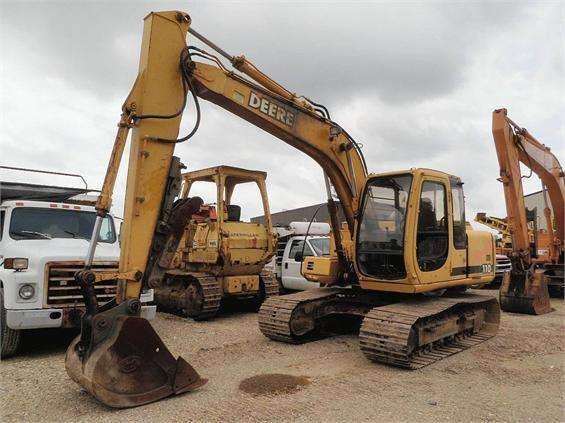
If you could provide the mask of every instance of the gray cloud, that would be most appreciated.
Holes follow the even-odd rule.
[[[273,76],[293,89],[328,102],[348,100],[362,93],[374,93],[389,101],[413,101],[449,93],[461,82],[464,69],[476,48],[481,48],[494,32],[515,25],[524,10],[519,4],[509,7],[505,4],[476,3],[472,5],[441,3],[384,3],[351,5],[341,3],[243,2],[199,3],[189,5],[194,27],[234,54],[244,53]],[[28,64],[44,74],[60,76],[76,85],[106,95],[115,91],[122,92],[135,75],[143,17],[151,10],[186,9],[186,2],[98,2],[72,2],[10,3],[3,6],[5,15],[11,17],[3,22],[13,36],[17,37],[30,60]],[[14,54],[22,54],[19,48]]]
[[[2,3],[1,12],[2,85],[0,94],[2,163],[85,173],[92,185],[101,185],[122,102],[136,77],[143,16],[151,10],[185,9],[192,15],[194,27],[233,54],[243,53],[266,72],[292,90],[326,103],[331,108],[332,116],[361,142],[371,170],[376,172],[417,166],[438,168],[461,176],[465,181],[470,214],[480,210],[504,215],[502,191],[496,180],[498,170],[490,130],[491,110],[506,105],[513,117],[563,157],[564,111],[563,3],[402,3],[352,4],[330,3],[285,3],[199,2],[188,6],[183,2],[79,2]],[[267,171],[271,206],[273,212],[324,200],[322,172],[311,159],[215,106],[203,103],[202,127],[196,137],[176,150],[190,169],[226,164]],[[116,190],[115,203],[119,213],[125,186],[123,169]],[[193,117],[190,105],[180,132],[186,132],[191,126]],[[538,181],[526,181],[526,191],[538,190]],[[244,214],[250,216],[261,212],[254,204]],[[252,199],[252,193],[242,193],[244,201]]]

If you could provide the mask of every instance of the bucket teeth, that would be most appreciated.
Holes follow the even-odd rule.
[[[99,333],[95,325],[92,337],[99,340],[85,352],[77,347],[81,337],[75,339],[68,349],[65,364],[68,375],[98,400],[108,406],[118,408],[134,407],[156,401],[171,395],[196,390],[208,381],[201,378],[194,368],[182,358],[175,359],[147,320],[139,317],[121,315],[114,318],[113,322],[106,327],[107,334]],[[95,319],[100,317],[96,314]]]

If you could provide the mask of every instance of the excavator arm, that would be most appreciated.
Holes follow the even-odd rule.
[[[501,289],[501,306],[503,310],[542,314],[550,311],[545,272],[530,252],[530,242],[520,167],[520,162],[541,178],[544,198],[548,191],[557,229],[554,233],[550,210],[546,200],[544,213],[547,220],[548,231],[552,240],[550,247],[549,261],[553,264],[563,263],[564,240],[565,190],[565,178],[561,165],[549,148],[539,142],[525,129],[520,127],[508,117],[506,109],[500,109],[493,112],[492,130],[500,169],[500,180],[503,184],[508,220],[508,225],[512,238],[513,250],[511,254],[512,270],[503,281]]]
[[[190,200],[181,212],[172,206],[181,166],[179,160],[173,156],[175,144],[188,140],[197,130],[200,118],[199,98],[208,100],[261,128],[310,156],[322,166],[326,180],[328,200],[340,267],[347,273],[349,263],[342,245],[336,208],[331,195],[330,181],[338,196],[352,237],[360,197],[367,178],[366,166],[358,144],[337,124],[331,120],[327,109],[305,98],[294,95],[264,74],[242,56],[233,58],[190,28],[190,17],[185,13],[170,11],[149,14],[145,19],[138,77],[122,108],[122,114],[101,193],[96,206],[97,216],[84,269],[75,276],[82,289],[87,311],[83,317],[81,334],[69,347],[66,358],[66,369],[70,376],[103,403],[115,407],[135,406],[197,388],[207,382],[182,358],[175,359],[146,320],[139,317],[139,298],[141,290],[156,267],[155,258],[164,251],[174,251],[175,246],[166,244],[170,234],[183,226],[170,223],[199,210],[201,199]],[[121,235],[121,253],[118,273],[91,272],[101,221],[109,210],[114,186],[130,128],[131,138],[124,217]],[[109,279],[118,279],[118,293],[114,301],[99,307],[92,284]],[[186,137],[178,138],[180,122],[189,92],[193,97],[198,119],[193,129]],[[200,49],[186,46],[186,36],[188,31],[228,59],[246,78],[226,69],[218,58]],[[162,245],[157,242],[161,235],[166,242]],[[192,60],[198,57],[212,64]]]
[[[68,348],[65,363],[69,376],[103,403],[113,407],[131,407],[158,400],[167,396],[193,390],[207,382],[181,357],[175,359],[146,319],[139,317],[142,284],[155,234],[171,228],[163,228],[163,222],[168,221],[163,204],[175,196],[169,191],[180,186],[180,162],[173,154],[186,96],[179,66],[179,55],[185,46],[185,38],[189,23],[188,17],[174,12],[147,15],[145,20],[138,77],[122,108],[122,114],[102,190],[96,206],[97,216],[84,269],[74,276],[85,297],[86,311],[82,319],[81,334]],[[130,128],[132,129],[123,225],[121,232],[121,252],[118,274],[95,272],[91,271],[101,221],[110,209],[112,194]],[[98,305],[93,285],[107,279],[118,279],[118,292],[115,300],[102,306]],[[203,202],[196,198],[185,203],[181,215],[192,215]]]

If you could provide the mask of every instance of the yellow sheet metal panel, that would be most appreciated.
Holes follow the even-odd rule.
[[[310,281],[331,285],[335,283],[338,279],[339,267],[337,256],[322,257],[305,257],[305,258],[302,264],[302,273],[305,278]]]
[[[124,215],[126,217],[122,228],[121,239],[122,243],[120,263],[120,272],[145,270],[149,250],[161,207],[162,198],[175,144],[169,144],[147,140],[146,136],[176,139],[178,135],[181,116],[170,119],[148,119],[139,121],[132,131]],[[179,67],[179,52],[185,47],[185,39],[188,28],[188,22],[178,22],[175,18],[175,12],[152,13],[145,19],[138,79],[129,101],[131,108],[135,106],[137,114],[168,114],[179,109],[183,101],[181,79]],[[141,282],[128,281],[125,298],[139,298]]]
[[[242,275],[240,276],[227,276],[223,278],[223,287],[224,293],[232,294],[245,293],[253,293],[259,291],[259,275]]]
[[[467,231],[468,241],[468,260],[469,274],[470,276],[485,275],[491,275],[494,279],[495,265],[495,244],[493,235],[489,232],[475,231]]]

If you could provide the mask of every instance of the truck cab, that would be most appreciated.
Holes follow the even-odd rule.
[[[0,206],[0,304],[2,316],[2,358],[16,353],[20,343],[21,331],[30,329],[79,327],[84,308],[84,303],[81,290],[74,279],[75,272],[83,267],[96,215],[95,208],[70,198],[60,201],[44,201],[50,197],[45,195],[45,189],[56,188],[60,193],[60,187],[49,187],[27,184],[2,182]],[[118,236],[114,217],[108,214],[102,225],[93,266],[94,270],[117,270],[120,252]],[[115,297],[117,286],[117,281],[105,281],[95,285],[99,305],[103,305]],[[156,307],[145,304],[153,299],[152,290],[142,294],[142,314],[147,318],[154,318]],[[34,197],[31,192],[43,193]],[[11,195],[16,191],[20,192],[18,196]],[[29,198],[41,198],[40,202]],[[51,196],[59,200],[61,196]]]
[[[309,222],[291,222],[288,227],[279,227],[275,228],[279,236],[277,247],[277,252],[275,264],[276,276],[280,284],[284,289],[291,290],[305,290],[320,287],[319,283],[307,280],[302,276],[301,271],[302,259],[305,257],[315,257],[328,256],[330,253],[330,226],[326,223],[314,222],[310,225]]]

